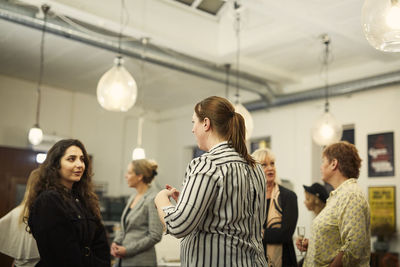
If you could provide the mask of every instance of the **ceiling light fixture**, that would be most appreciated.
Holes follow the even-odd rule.
[[[141,159],[145,158],[145,152],[143,148],[142,147],[142,133],[144,118],[142,117],[140,117],[138,121],[138,126],[137,143],[137,147],[133,150],[132,157],[133,160]]]
[[[234,104],[235,108],[235,111],[243,116],[245,122],[246,132],[246,139],[250,138],[252,134],[254,126],[253,119],[249,111],[242,105],[240,101],[239,88],[239,84],[240,62],[240,10],[241,6],[236,0],[234,3],[235,14],[236,16],[235,26],[237,41],[236,65],[236,91]]]
[[[400,52],[400,0],[365,0],[362,10],[362,25],[365,36],[369,43],[375,48],[382,51],[391,52]]]
[[[124,61],[121,54],[121,46],[123,26],[123,15],[126,9],[124,0],[121,0],[120,27],[121,27],[118,39],[118,55],[114,61],[115,65],[100,78],[97,88],[97,98],[100,105],[105,109],[111,111],[115,111],[126,112],[135,104],[137,96],[137,85],[135,80],[123,66]]]
[[[47,19],[48,12],[51,7],[45,4],[40,7],[44,15],[40,47],[40,65],[38,82],[37,89],[37,97],[36,116],[35,123],[33,127],[29,129],[28,138],[29,142],[33,145],[37,145],[41,143],[43,139],[43,132],[39,125],[40,112],[41,100],[41,88],[44,70],[44,44],[45,38],[44,40],[45,35]]]
[[[325,111],[323,115],[314,123],[312,130],[312,134],[313,140],[319,145],[324,146],[338,141],[341,139],[343,130],[341,125],[329,111],[329,95],[328,74],[328,70],[330,58],[329,55],[330,50],[329,48],[331,40],[327,34],[322,34],[321,39],[325,49],[324,50],[323,62],[322,66],[324,71],[325,77]]]
[[[133,160],[140,159],[142,159],[146,157],[144,148],[142,148],[142,140],[143,126],[144,120],[143,116],[140,116],[138,123],[137,143],[137,147],[133,150],[132,157]],[[143,48],[142,58],[141,65],[141,80],[142,91],[141,98],[142,100],[144,96],[145,76],[145,72],[144,68],[145,66],[146,50],[149,39],[147,38],[142,38],[141,40]],[[144,111],[144,105],[142,102],[143,108]]]

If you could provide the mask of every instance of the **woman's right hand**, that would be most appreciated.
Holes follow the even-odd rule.
[[[306,238],[300,239],[302,238],[297,238],[296,241],[296,247],[297,247],[299,251],[303,252],[307,251],[308,247],[308,241],[310,241]]]
[[[175,188],[174,188],[171,186],[167,184],[166,187],[166,189],[170,191],[169,194],[169,196],[173,198],[176,201],[174,202],[178,202],[178,200],[180,192]]]

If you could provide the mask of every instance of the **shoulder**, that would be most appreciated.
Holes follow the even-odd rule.
[[[289,199],[297,199],[297,197],[296,193],[289,189],[280,185],[277,186],[279,186],[280,194],[283,197],[285,197]]]

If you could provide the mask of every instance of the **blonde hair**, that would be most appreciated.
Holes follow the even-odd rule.
[[[262,164],[262,162],[266,160],[267,157],[274,158],[272,159],[276,160],[275,156],[271,150],[267,148],[259,148],[252,153],[252,157],[254,158],[257,163]],[[276,170],[275,173],[275,183],[280,184],[281,184],[281,181],[277,174]]]
[[[24,223],[25,218],[28,218],[29,214],[29,208],[26,204],[29,196],[30,191],[38,181],[39,179],[39,171],[38,169],[34,169],[30,174],[27,181],[26,188],[23,199],[19,205],[19,206],[23,206],[23,208],[18,221],[20,224]]]
[[[157,172],[158,165],[154,160],[144,159],[140,159],[138,160],[134,160],[130,163],[133,165],[134,172],[138,175],[143,175],[143,182],[147,184],[150,184],[158,173]]]

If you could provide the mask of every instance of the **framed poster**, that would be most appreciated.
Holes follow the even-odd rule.
[[[394,176],[395,172],[394,165],[394,147],[393,132],[389,132],[387,133],[382,133],[378,134],[368,135],[368,177]]]
[[[252,153],[259,148],[270,148],[271,146],[271,138],[269,137],[265,137],[263,138],[255,139],[251,140],[250,145],[250,154]]]
[[[371,234],[378,236],[385,236],[390,235],[396,231],[396,209],[395,186],[384,186],[380,187],[368,187],[368,197],[371,213]]]

